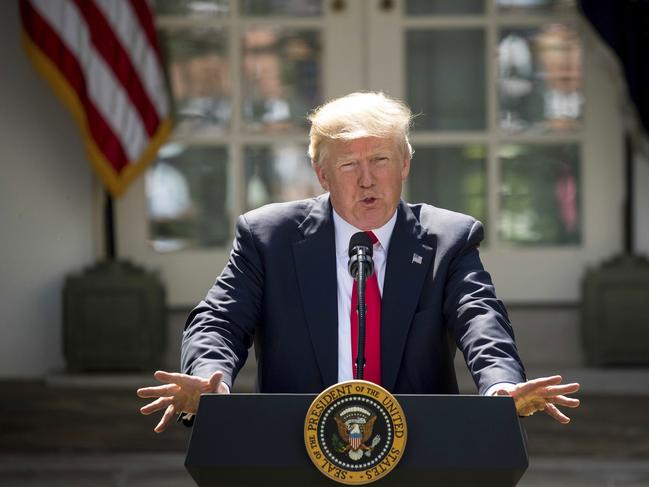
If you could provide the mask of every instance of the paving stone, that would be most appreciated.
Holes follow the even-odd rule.
[[[126,478],[125,486],[130,487],[195,487],[196,484],[191,476],[186,472],[168,472],[164,473],[158,472],[149,472],[147,473],[141,473],[130,475]]]
[[[649,473],[644,475],[630,474],[619,474],[614,477],[612,484],[615,487],[649,487]]]
[[[42,472],[36,471],[30,472],[2,472],[0,480],[0,485],[4,487],[69,487],[73,486],[104,487],[117,487],[115,472],[80,472],[76,471],[54,472]]]
[[[522,487],[561,487],[566,486],[591,487],[649,487],[649,461],[640,461],[636,460],[620,461],[588,458],[576,459],[555,457],[537,459],[532,458],[529,470],[518,485]]]
[[[599,478],[594,478],[588,475],[568,475],[564,473],[527,473],[519,483],[517,487],[613,487],[606,480]]]

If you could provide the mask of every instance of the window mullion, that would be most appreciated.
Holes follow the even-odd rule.
[[[232,0],[232,8],[230,13],[229,48],[232,88],[231,86],[232,106],[230,136],[228,146],[231,166],[230,171],[232,187],[231,195],[233,220],[245,211],[245,172],[243,156],[243,142],[242,137],[243,131],[242,108],[243,95],[242,90],[243,81],[242,70],[242,31],[243,27],[241,18],[239,0]]]
[[[498,33],[496,21],[496,3],[489,1],[487,5],[486,40],[485,44],[486,54],[486,72],[487,128],[487,157],[486,161],[487,201],[487,211],[488,225],[486,229],[486,236],[490,246],[498,245],[498,238],[497,223],[499,219],[498,190],[499,186],[498,147],[498,116],[499,110],[497,70],[498,42]]]

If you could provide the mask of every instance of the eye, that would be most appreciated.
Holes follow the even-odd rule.
[[[340,164],[339,168],[343,171],[350,171],[354,169],[355,165],[355,161],[350,161],[348,162],[347,162]]]

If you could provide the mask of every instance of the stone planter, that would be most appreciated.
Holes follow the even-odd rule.
[[[631,255],[621,255],[606,262],[596,269],[588,270],[583,281],[583,297],[581,326],[588,365],[649,365],[649,259]]]
[[[129,262],[103,261],[77,275],[71,275],[66,280],[63,293],[63,306],[64,352],[69,372],[100,371],[151,370],[162,366],[167,332],[164,288],[158,277]]]

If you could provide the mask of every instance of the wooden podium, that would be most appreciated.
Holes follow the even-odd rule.
[[[516,485],[528,467],[528,458],[524,431],[516,414],[513,400],[508,397],[460,396],[454,395],[395,395],[404,410],[408,427],[408,437],[403,458],[390,474],[373,484],[377,485],[447,487],[463,486],[500,487]],[[304,418],[316,394],[208,394],[201,397],[184,465],[199,486],[340,486],[317,471],[307,455],[304,443]]]

